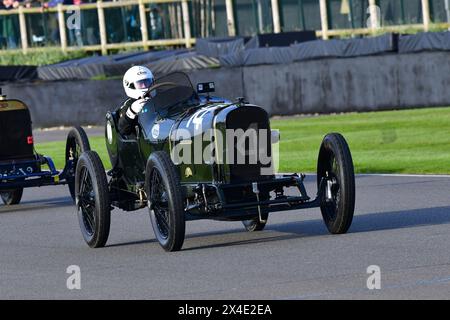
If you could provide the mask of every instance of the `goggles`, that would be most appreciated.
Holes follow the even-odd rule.
[[[152,79],[147,78],[147,79],[140,80],[135,82],[134,84],[136,89],[144,89],[148,88],[152,86],[154,82]]]

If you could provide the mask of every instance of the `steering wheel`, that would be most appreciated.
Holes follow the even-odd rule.
[[[143,96],[143,98],[147,98],[150,94],[152,91],[164,86],[177,86],[177,84],[173,82],[163,82],[161,83],[156,84],[152,86],[151,86]]]

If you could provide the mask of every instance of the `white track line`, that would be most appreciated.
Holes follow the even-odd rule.
[[[359,177],[366,176],[370,176],[391,177],[419,177],[438,178],[450,178],[450,175],[441,174],[443,175],[435,174],[393,174],[373,173],[362,173],[358,174],[355,174],[355,176],[361,176]],[[303,173],[308,176],[315,175],[317,174],[315,173]],[[289,175],[293,173],[291,173],[280,173],[277,175]]]
[[[420,177],[439,178],[450,178],[450,175],[446,175],[426,174],[357,174],[357,176],[379,176],[384,177],[382,176],[389,177]]]

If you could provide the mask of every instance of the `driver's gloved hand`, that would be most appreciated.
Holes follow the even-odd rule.
[[[130,107],[126,112],[126,116],[130,119],[135,119],[138,114],[142,111],[143,107],[147,102],[147,99],[139,99],[135,101],[134,101]]]

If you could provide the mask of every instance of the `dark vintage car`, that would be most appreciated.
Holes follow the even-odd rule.
[[[0,89],[0,196],[5,205],[14,205],[19,204],[22,198],[24,188],[67,184],[74,200],[75,198],[74,190],[75,186],[75,170],[78,157],[81,153],[90,149],[87,135],[81,127],[77,127],[70,130],[66,144],[66,164],[62,171],[57,170],[51,158],[40,154],[35,151],[32,129],[32,124],[29,110],[24,102],[14,99],[6,99],[6,96],[2,95]]]
[[[105,246],[109,233],[111,209],[115,207],[128,211],[138,210],[147,206],[156,238],[166,251],[181,250],[185,235],[185,222],[190,220],[209,219],[232,221],[242,221],[247,231],[258,231],[264,229],[270,212],[320,207],[324,220],[329,231],[334,234],[345,233],[350,226],[354,214],[355,190],[353,163],[347,143],[341,135],[333,133],[325,136],[319,150],[317,173],[317,195],[313,200],[308,196],[303,181],[306,176],[297,174],[278,175],[274,171],[272,145],[279,137],[270,127],[268,114],[263,108],[247,103],[241,98],[234,101],[208,96],[214,89],[214,83],[197,84],[197,93],[186,74],[175,73],[157,80],[154,86],[149,89],[148,94],[151,98],[139,115],[139,122],[133,134],[124,137],[118,130],[118,110],[107,113],[105,131],[107,149],[110,157],[112,168],[107,174],[97,153],[92,151],[81,153],[76,170],[76,202],[81,229],[85,240],[91,248]]]

